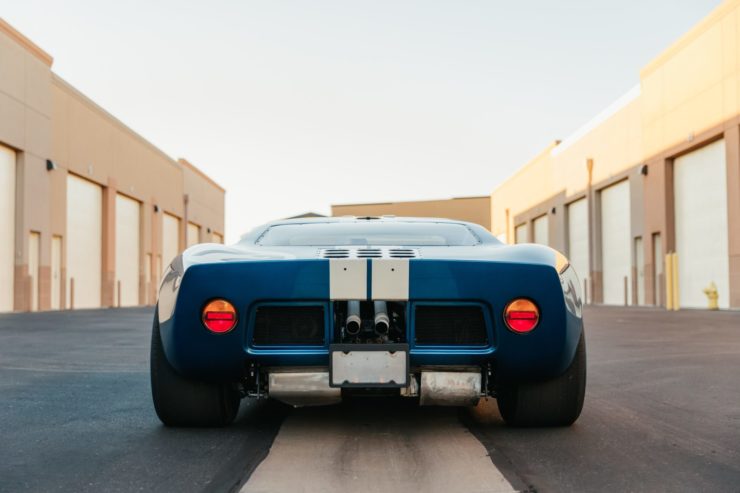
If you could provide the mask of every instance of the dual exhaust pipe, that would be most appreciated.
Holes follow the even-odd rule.
[[[360,313],[360,300],[348,301],[348,312],[345,326],[345,330],[348,335],[355,336],[361,332],[362,328],[362,321]],[[387,305],[385,301],[374,301],[374,331],[379,335],[387,335],[390,327],[390,320],[387,311]]]

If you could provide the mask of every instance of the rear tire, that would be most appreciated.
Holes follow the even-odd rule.
[[[585,338],[582,334],[578,344],[574,358],[568,369],[560,376],[547,381],[534,383],[504,384],[498,388],[497,401],[500,413],[507,424],[512,426],[527,427],[550,426],[571,426],[578,418],[583,408],[586,380],[586,355]]]
[[[153,402],[157,415],[165,426],[216,427],[225,426],[233,422],[239,409],[240,395],[235,385],[202,382],[185,378],[178,374],[167,360],[163,348],[160,334],[158,316],[155,315],[152,332],[150,370]]]

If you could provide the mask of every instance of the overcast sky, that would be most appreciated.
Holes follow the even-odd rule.
[[[328,214],[331,203],[378,202],[489,194],[493,188],[553,140],[562,139],[640,81],[638,70],[720,4],[720,0],[518,1],[353,0],[186,1],[0,0],[0,15],[53,56],[55,72],[171,156],[188,158],[227,189],[227,240],[232,241],[248,229],[266,221],[311,211]]]

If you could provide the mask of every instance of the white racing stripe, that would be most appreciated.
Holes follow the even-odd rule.
[[[242,493],[289,492],[319,493],[370,492],[384,493],[403,492],[445,493],[452,492],[511,492],[516,491],[491,461],[485,448],[459,421],[455,409],[443,408],[399,409],[395,406],[380,407],[369,402],[370,406],[309,408],[297,409],[287,418],[275,440],[268,456],[258,467],[242,489]]]
[[[335,300],[363,300],[367,299],[367,259],[330,259],[330,299]]]
[[[396,301],[409,300],[409,259],[372,259],[370,272],[368,272],[368,259],[330,259],[330,300],[369,300]],[[370,279],[370,286],[368,286],[368,275]]]
[[[375,259],[372,261],[371,278],[371,295],[374,300],[393,301],[408,300],[409,296],[409,259]]]

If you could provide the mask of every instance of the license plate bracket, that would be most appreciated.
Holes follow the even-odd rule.
[[[408,386],[409,364],[409,344],[331,344],[330,349],[330,386],[346,388],[358,387],[369,388],[399,388]]]

